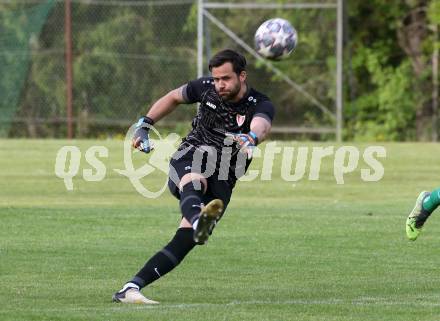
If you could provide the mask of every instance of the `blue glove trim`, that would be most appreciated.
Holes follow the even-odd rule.
[[[255,143],[255,146],[258,145],[258,138],[256,134],[252,131],[251,131],[247,134],[251,137],[252,137]]]
[[[153,119],[147,116],[142,116],[138,121],[136,125],[136,128],[141,128],[143,124],[148,124],[152,126],[154,123]],[[149,128],[150,127],[146,127],[147,131]]]

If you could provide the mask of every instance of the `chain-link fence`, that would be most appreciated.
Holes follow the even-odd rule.
[[[93,135],[110,129],[126,126],[142,115],[153,101],[171,89],[184,83],[196,75],[196,34],[191,21],[192,1],[72,1],[73,84],[73,117],[76,136]],[[2,77],[1,91],[2,103],[1,124],[3,135],[14,135],[66,137],[65,35],[64,31],[65,17],[64,1],[34,1],[15,4],[3,4],[1,22],[2,29],[0,47],[2,63],[0,65]],[[191,118],[187,110],[178,110],[173,116],[174,120]]]
[[[146,111],[153,102],[164,94],[197,76],[197,0],[137,0],[131,1],[101,0],[71,0],[73,88],[73,121],[75,138],[120,133]],[[0,1],[0,109],[0,136],[66,137],[67,131],[66,95],[65,0],[28,0]],[[276,64],[278,68],[331,109],[335,106],[335,67],[336,11],[316,9],[299,10],[267,9],[258,10],[226,8],[208,11],[252,47],[254,30],[266,19],[276,16],[288,18],[299,32],[299,45],[292,58]],[[335,126],[332,120],[309,100],[248,55],[250,85],[272,97],[278,111],[275,126],[286,128],[290,126]],[[241,47],[214,24],[205,19],[205,54],[209,55],[220,49],[227,47],[243,51]],[[163,124],[170,126],[188,126],[196,110],[196,106],[181,106]],[[255,1],[259,3],[271,3],[271,1]]]

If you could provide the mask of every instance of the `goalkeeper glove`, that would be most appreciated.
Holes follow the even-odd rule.
[[[149,137],[149,131],[150,127],[154,124],[154,121],[150,118],[146,116],[144,116],[139,119],[136,125],[136,129],[133,135],[132,144],[134,148],[136,148],[145,153],[149,153],[154,148],[151,143]]]
[[[241,133],[237,134],[230,133],[226,134],[226,136],[232,138],[235,143],[237,144],[240,149],[240,152],[247,153],[247,158],[250,159],[252,158],[253,149],[258,143],[258,138],[256,134],[254,132],[250,131],[249,133],[245,134]]]

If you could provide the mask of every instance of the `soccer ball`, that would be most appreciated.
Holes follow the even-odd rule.
[[[274,60],[283,59],[290,55],[296,46],[297,42],[297,32],[287,20],[280,18],[275,18],[263,22],[257,30],[254,37],[256,51],[265,58]]]

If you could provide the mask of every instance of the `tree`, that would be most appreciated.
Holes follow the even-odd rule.
[[[348,2],[349,10],[349,28],[351,37],[348,49],[352,52],[352,61],[348,63],[353,67],[355,99],[348,102],[346,111],[347,137],[371,140],[395,140],[428,139],[431,128],[430,120],[432,113],[430,106],[431,99],[430,90],[432,89],[431,74],[432,33],[428,19],[428,13],[434,9],[428,5],[432,2],[426,0],[414,1],[397,1],[385,2],[376,0],[367,2],[363,1],[352,1]]]

